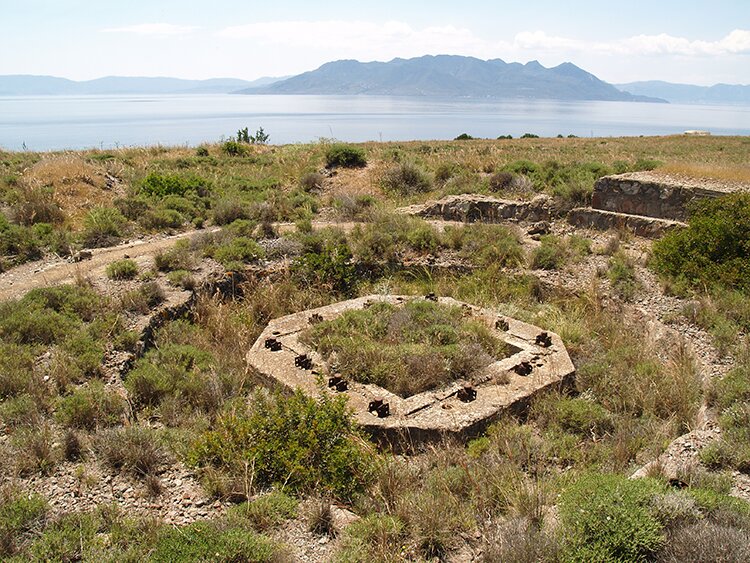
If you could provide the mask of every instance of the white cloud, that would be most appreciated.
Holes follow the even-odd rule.
[[[578,53],[592,53],[626,55],[652,55],[717,56],[737,54],[750,54],[750,30],[735,30],[717,41],[691,40],[666,34],[642,35],[602,42],[595,42],[549,35],[543,31],[521,31],[510,40],[491,40],[479,37],[470,30],[450,25],[417,29],[404,22],[394,21],[379,23],[360,21],[331,20],[327,21],[272,21],[227,27],[217,34],[222,37],[253,40],[265,45],[315,49],[336,49],[350,56],[366,53],[371,57],[406,56],[443,53],[471,55],[482,57],[508,57],[533,58],[536,53],[556,53],[565,58]]]
[[[447,53],[464,52],[485,48],[486,42],[476,37],[470,30],[449,25],[416,29],[404,22],[392,21],[383,24],[361,21],[328,20],[330,21],[290,21],[262,22],[225,28],[218,33],[222,37],[254,40],[264,44],[298,48],[339,49],[346,51],[372,52],[373,56],[381,56],[385,53],[390,53],[394,56],[408,56],[415,53],[423,54],[433,52]]]
[[[188,26],[160,23],[147,23],[135,25],[102,29],[101,32],[108,33],[126,33],[140,35],[182,35],[187,34],[199,28],[195,26]]]

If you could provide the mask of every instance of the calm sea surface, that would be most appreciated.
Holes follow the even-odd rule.
[[[64,96],[0,97],[0,148],[15,150],[50,150],[161,144],[170,145],[195,145],[231,136],[240,128],[247,126],[251,132],[262,126],[270,136],[270,142],[276,144],[314,141],[320,138],[334,138],[347,141],[451,139],[464,131],[475,137],[495,138],[506,133],[517,137],[527,132],[543,136],[569,135],[586,136],[625,136],[677,134],[690,129],[710,130],[713,135],[750,135],[750,106],[707,106],[616,102],[492,101],[398,97],[348,96],[148,95],[111,95],[107,96]]]

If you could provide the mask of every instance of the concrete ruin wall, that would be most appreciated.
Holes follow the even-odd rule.
[[[570,384],[575,369],[560,336],[518,320],[499,315],[495,312],[446,298],[433,298],[444,304],[462,307],[466,315],[486,323],[491,331],[510,346],[513,353],[476,372],[470,381],[454,382],[443,387],[404,398],[378,386],[349,381],[340,386],[319,354],[300,341],[299,335],[313,323],[333,319],[346,311],[364,308],[377,301],[384,301],[396,306],[421,297],[372,295],[290,315],[270,321],[246,356],[250,368],[269,384],[290,391],[298,389],[312,397],[318,397],[320,393],[345,394],[359,424],[378,441],[397,450],[411,450],[426,442],[442,440],[446,436],[466,438],[479,434],[491,423],[507,412],[518,414],[524,411],[533,395],[549,387]],[[377,402],[387,405],[387,414],[378,409]]]
[[[613,212],[679,221],[686,220],[688,205],[695,200],[724,195],[728,192],[710,187],[706,187],[680,180],[640,173],[607,176],[599,179],[595,184],[592,199],[592,208]]]
[[[530,201],[515,201],[474,194],[462,194],[446,197],[440,200],[411,206],[402,209],[401,212],[425,218],[432,218],[450,221],[496,223],[509,220],[516,221],[538,221],[549,220],[551,216],[549,196],[539,196]]]
[[[657,238],[676,228],[683,228],[685,224],[677,221],[632,215],[589,208],[575,208],[568,213],[567,219],[569,223],[577,227],[601,230],[608,230],[612,229],[628,231],[638,236],[649,238]]]

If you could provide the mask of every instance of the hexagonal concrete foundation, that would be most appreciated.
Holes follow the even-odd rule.
[[[448,436],[469,437],[479,434],[492,422],[505,413],[521,414],[526,408],[531,397],[542,389],[569,383],[574,375],[574,367],[563,343],[558,335],[512,318],[449,298],[372,295],[282,317],[270,322],[247,354],[247,364],[269,383],[287,390],[299,389],[313,397],[318,397],[321,392],[345,394],[359,424],[377,440],[398,450],[411,449],[423,442],[436,441]],[[513,353],[474,373],[470,381],[462,381],[404,398],[375,385],[342,380],[333,373],[328,373],[328,367],[318,353],[299,341],[299,335],[313,323],[334,318],[349,310],[362,309],[377,301],[384,301],[396,306],[412,299],[434,299],[443,304],[462,307],[466,315],[485,322],[494,335],[508,344]]]

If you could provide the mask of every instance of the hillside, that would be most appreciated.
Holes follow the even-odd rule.
[[[117,94],[170,94],[227,93],[240,89],[267,85],[279,79],[266,77],[251,81],[232,78],[217,78],[202,80],[189,80],[165,77],[125,77],[111,76],[85,81],[75,81],[63,78],[48,76],[20,75],[0,75],[0,96],[29,95],[94,95]]]
[[[238,91],[243,94],[383,95],[469,97],[578,100],[641,101],[663,101],[623,92],[569,62],[547,69],[535,60],[524,64],[506,62],[496,59],[486,61],[471,57],[441,55],[406,59],[396,58],[389,62],[361,62],[354,60],[343,60],[327,63],[316,69],[265,87]]]
[[[662,98],[672,103],[701,104],[750,104],[750,85],[717,84],[709,87],[684,84],[679,84],[660,81],[641,81],[616,85],[620,90],[637,95],[649,96]]]

